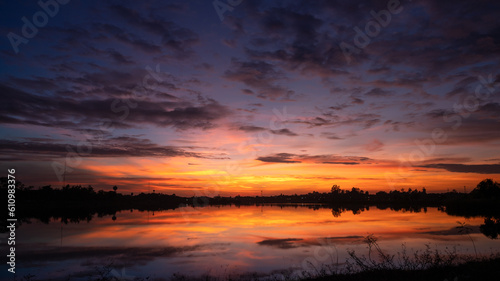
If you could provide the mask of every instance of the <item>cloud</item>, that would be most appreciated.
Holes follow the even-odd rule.
[[[240,126],[238,129],[242,131],[249,132],[256,132],[264,131],[268,130],[262,127],[247,125],[245,126]]]
[[[248,5],[245,16],[238,21],[239,30],[253,31],[253,36],[247,46],[247,58],[253,60],[262,60],[275,62],[288,71],[319,77],[334,77],[340,75],[349,75],[353,67],[368,64],[370,73],[388,75],[391,79],[386,80],[382,78],[374,79],[374,86],[384,89],[388,87],[422,88],[425,83],[433,82],[454,72],[463,72],[464,66],[475,65],[479,62],[491,62],[500,46],[498,26],[493,19],[499,16],[500,3],[488,2],[478,6],[466,1],[452,2],[445,1],[439,2],[426,0],[404,4],[402,13],[392,18],[393,23],[382,29],[379,35],[371,39],[368,47],[360,49],[360,53],[352,56],[352,60],[349,66],[339,46],[341,42],[352,43],[356,33],[353,28],[357,26],[363,29],[363,24],[372,19],[368,12],[371,8],[376,11],[386,8],[387,2],[376,1],[368,3],[316,1],[312,3],[303,1],[287,5],[276,5],[259,2]],[[446,23],[437,26],[429,26],[426,22],[437,22],[446,18]],[[373,92],[373,96],[383,96],[387,93]],[[467,16],[466,22],[455,20]],[[411,66],[412,71],[404,71]]]
[[[186,151],[184,148],[171,146],[161,146],[151,142],[149,139],[144,139],[128,136],[121,136],[102,139],[90,139],[85,143],[79,145],[86,153],[78,153],[82,157],[191,157],[198,158],[227,159],[227,157],[220,154],[201,153]],[[77,145],[69,143],[56,142],[43,140],[37,140],[31,139],[29,142],[12,140],[0,140],[0,150],[3,158],[7,157],[11,160],[27,160],[32,159],[33,155],[37,155],[40,160],[40,157],[52,159],[66,157],[69,151],[76,151]]]
[[[162,48],[161,46],[143,38],[129,31],[124,26],[123,28],[111,22],[102,23],[100,22],[95,22],[90,25],[91,27],[89,31],[81,27],[54,28],[57,33],[66,35],[67,39],[60,41],[58,48],[62,49],[71,48],[80,48],[84,47],[94,51],[95,49],[90,43],[97,43],[102,38],[112,38],[117,41],[114,43],[121,43],[134,48],[136,50],[149,54],[158,54],[162,52]],[[77,37],[81,40],[86,39],[87,44],[82,45],[80,41],[76,40]],[[90,53],[86,55],[96,55]]]
[[[132,61],[130,56],[125,56],[119,52],[114,49],[111,48],[107,50],[106,51],[111,58],[118,64],[133,64],[134,62]]]
[[[384,90],[380,88],[374,88],[364,94],[365,96],[370,97],[387,97],[392,95],[390,91]]]
[[[475,165],[455,164],[443,164],[431,164],[419,166],[419,167],[428,168],[443,169],[451,172],[462,173],[467,173],[490,174],[500,174],[500,164],[479,164]]]
[[[278,135],[293,136],[291,137],[296,136],[298,136],[299,135],[295,133],[286,128],[283,129],[275,130],[271,130],[269,131],[273,133],[274,134]]]
[[[361,98],[352,97],[352,104],[356,104],[360,105],[364,104],[364,100],[360,99]]]
[[[320,136],[328,139],[335,140],[340,140],[344,138],[339,137],[336,133],[328,132],[321,132]]]
[[[367,163],[373,160],[367,157],[351,156],[325,155],[314,155],[302,154],[280,153],[270,155],[259,157],[256,160],[263,162],[272,163],[301,163],[305,162],[310,163],[335,164],[346,165],[356,165],[364,162]]]
[[[467,76],[467,77],[455,83],[455,84],[452,90],[447,93],[446,94],[447,97],[452,97],[456,95],[462,94],[463,95],[467,95],[474,92],[474,88],[473,87],[477,85],[478,81],[477,77],[475,77]]]
[[[345,165],[357,165],[361,163],[355,162],[335,162],[327,161],[325,162],[321,162],[324,164],[330,164]]]
[[[151,125],[157,127],[173,127],[181,130],[198,128],[199,129],[209,129],[216,126],[215,122],[229,115],[231,111],[226,107],[211,99],[206,100],[196,105],[189,102],[180,101],[174,102],[165,102],[138,100],[132,98],[116,99],[91,99],[79,100],[69,97],[57,98],[35,95],[6,86],[0,84],[0,90],[2,94],[0,98],[0,123],[9,124],[24,124],[71,129],[75,130],[84,127],[93,128],[98,127],[106,119],[114,120],[113,126],[120,128],[130,128]],[[129,114],[125,118],[121,118],[127,110]],[[131,104],[136,104],[135,109],[127,106]]]
[[[351,126],[359,126],[364,129],[368,129],[381,122],[380,115],[372,113],[364,113],[345,115],[339,115],[332,113],[324,113],[320,116],[312,117],[304,117],[292,120],[286,123],[302,124],[306,124],[309,128],[320,127],[328,127]]]
[[[330,24],[329,17],[322,18],[324,8],[309,3],[302,2],[286,7],[257,7],[258,11],[246,17],[256,23],[254,27],[258,31],[247,48],[247,56],[254,59],[279,62],[284,69],[308,75],[324,77],[347,73],[344,68],[340,67],[343,61],[343,55],[337,44],[338,39],[331,35],[335,26]],[[325,32],[328,28],[330,32]],[[247,20],[246,24],[250,25]]]
[[[353,235],[351,236],[323,237],[315,238],[270,238],[257,242],[258,245],[272,247],[280,249],[289,249],[301,247],[320,246],[324,246],[330,244],[344,244],[361,243],[363,236],[357,236]],[[338,223],[341,221],[337,220],[334,222]]]
[[[438,230],[432,231],[422,232],[423,234],[440,235],[446,236],[453,235],[460,235],[462,234],[462,230],[460,228],[456,227],[452,227],[452,228],[442,230]],[[479,226],[480,225],[477,225],[473,226],[469,226],[469,228],[470,228],[468,233],[481,233]]]
[[[193,54],[192,47],[199,42],[199,37],[197,33],[187,28],[182,27],[171,21],[167,21],[159,18],[144,17],[136,10],[120,5],[112,5],[110,9],[131,25],[157,36],[161,36],[161,43],[166,47],[182,58],[188,57]]]
[[[253,88],[258,91],[257,93],[257,97],[271,100],[290,100],[295,93],[294,91],[286,88],[278,84],[279,81],[287,80],[283,72],[279,70],[272,64],[262,60],[241,61],[234,58],[231,61],[230,69],[225,71],[224,75],[227,79],[244,83],[245,85]],[[244,94],[254,94],[253,90],[244,89]]]
[[[500,104],[496,102],[490,102],[479,105],[475,111],[468,111],[438,108],[429,111],[424,114],[424,117],[429,119],[428,124],[434,126],[427,130],[431,130],[441,125],[448,135],[446,142],[442,143],[443,145],[458,144],[491,143],[500,140],[500,130],[498,130],[498,120],[500,117]]]
[[[301,163],[301,161],[290,160],[296,155],[292,154],[284,153],[279,153],[269,156],[259,157],[256,159],[263,162],[274,163]]]
[[[255,94],[252,90],[248,89],[242,89],[242,93],[245,94],[249,95],[253,95]]]
[[[281,249],[287,249],[299,247],[293,243],[299,241],[301,241],[304,239],[292,238],[288,238],[286,239],[268,239],[257,242],[258,245],[275,247]]]
[[[423,163],[421,164],[425,164],[444,163],[444,162],[456,164],[461,164],[472,161],[473,160],[469,157],[439,157],[435,158],[431,158],[421,162]]]
[[[384,145],[385,144],[380,141],[381,140],[375,139],[365,145],[364,148],[366,150],[372,152],[379,151],[383,149]]]
[[[246,125],[238,127],[238,130],[245,131],[243,132],[253,133],[265,131],[269,132],[276,135],[281,135],[294,137],[299,135],[298,134],[293,132],[286,128],[275,130],[267,129],[262,127],[250,125]]]

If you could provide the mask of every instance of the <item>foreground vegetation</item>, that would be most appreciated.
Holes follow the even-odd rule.
[[[354,251],[348,251],[349,257],[341,264],[332,257],[332,263],[320,266],[309,263],[306,268],[295,269],[293,268],[273,273],[269,275],[257,274],[235,274],[227,273],[217,276],[206,274],[198,277],[180,274],[175,274],[169,277],[142,277],[122,276],[119,269],[115,269],[112,263],[95,268],[95,274],[86,278],[90,281],[119,281],[123,280],[146,281],[229,281],[238,280],[253,281],[262,280],[273,281],[284,280],[317,281],[328,280],[351,281],[358,280],[362,281],[395,280],[455,281],[462,280],[496,280],[500,274],[500,253],[492,253],[488,256],[470,255],[462,255],[453,248],[442,251],[434,250],[428,245],[422,250],[409,253],[404,244],[398,253],[392,254],[384,252],[378,244],[376,238],[372,235],[368,235],[364,240],[367,245],[368,254],[360,255]],[[30,281],[41,281],[31,274],[15,280]],[[72,280],[70,276],[63,280]]]
[[[355,281],[399,280],[416,281],[443,281],[447,280],[451,281],[460,280],[496,280],[500,274],[500,258],[495,258],[469,261],[458,265],[448,265],[424,269],[412,269],[408,270],[396,269],[370,270],[352,274],[341,274],[329,275],[314,278],[302,279],[305,280],[311,280],[320,281],[324,280]]]
[[[500,253],[493,253],[488,256],[468,255],[460,255],[455,248],[447,249],[443,252],[438,250],[432,250],[428,244],[424,250],[408,253],[406,246],[402,244],[402,250],[396,254],[392,255],[384,252],[377,243],[377,239],[372,235],[368,235],[364,240],[367,245],[368,255],[360,255],[353,251],[348,251],[349,257],[343,264],[335,263],[332,256],[332,264],[319,266],[309,262],[307,268],[285,270],[266,277],[254,275],[242,275],[217,277],[206,275],[196,278],[179,275],[172,276],[169,280],[176,281],[194,280],[198,281],[263,280],[294,280],[311,281],[334,280],[345,281],[364,280],[368,281],[387,280],[424,280],[429,281],[434,280],[438,281],[451,280],[496,280],[500,274]],[[464,228],[463,224],[457,228]]]

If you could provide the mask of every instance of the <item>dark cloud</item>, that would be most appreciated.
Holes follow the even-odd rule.
[[[134,62],[131,58],[130,56],[125,56],[119,52],[114,49],[111,48],[107,50],[108,55],[118,64],[133,64]]]
[[[312,3],[304,1],[297,1],[292,4],[276,5],[257,2],[247,9],[245,17],[238,20],[238,30],[254,31],[246,50],[247,60],[270,61],[282,70],[311,76],[328,77],[353,76],[351,67],[366,64],[370,65],[368,72],[382,76],[368,82],[360,81],[384,90],[367,92],[368,96],[383,97],[390,96],[394,87],[412,90],[424,88],[426,84],[438,84],[452,73],[462,73],[465,66],[473,66],[483,61],[481,68],[494,72],[492,61],[499,62],[497,54],[500,49],[500,26],[493,20],[499,16],[500,4],[490,1],[482,1],[477,5],[466,1],[433,3],[434,1],[427,0],[415,2],[402,2],[403,9],[401,13],[393,15],[390,24],[382,29],[378,35],[370,39],[370,45],[359,49],[360,53],[353,56],[352,62],[348,64],[339,46],[341,42],[353,43],[353,39],[356,35],[354,27],[363,28],[366,23],[373,19],[369,12],[371,10],[378,11],[387,8],[387,1],[354,2],[350,3],[339,1],[316,1]],[[461,92],[467,91],[467,80],[458,79],[449,97]],[[444,20],[446,24],[437,24]]]
[[[404,110],[413,110],[417,112],[421,112],[429,108],[433,108],[431,107],[436,103],[430,102],[419,102],[407,101],[403,101],[402,103],[404,107]]]
[[[287,80],[283,72],[279,70],[271,63],[261,60],[241,61],[234,58],[231,61],[231,68],[226,71],[224,75],[227,79],[244,83],[247,86],[254,88],[257,92],[257,97],[265,99],[274,100],[278,99],[283,100],[290,100],[295,93],[294,91],[286,88],[278,84],[279,81]],[[253,90],[245,89],[242,91],[246,94],[254,94]]]
[[[324,164],[330,164],[345,165],[357,165],[361,163],[355,162],[335,162],[327,161],[325,162],[321,162]]]
[[[275,247],[281,249],[287,249],[299,247],[294,243],[300,241],[304,240],[303,239],[293,238],[288,238],[286,239],[268,239],[257,242],[258,245],[265,246]]]
[[[109,8],[131,25],[139,28],[142,30],[161,37],[161,41],[163,45],[172,51],[177,55],[181,57],[188,57],[193,53],[191,49],[193,45],[199,42],[199,37],[197,33],[187,28],[182,27],[173,22],[157,17],[154,18],[142,16],[139,12],[123,5],[114,5]]]
[[[49,91],[58,89],[60,87],[58,87],[56,79],[47,78],[38,76],[36,76],[30,79],[26,78],[13,77],[10,77],[9,81],[13,84],[17,86],[34,90],[41,92]]]
[[[256,27],[259,31],[251,41],[252,45],[247,48],[247,55],[253,59],[279,62],[282,67],[290,71],[296,71],[308,75],[316,75],[322,77],[347,73],[344,68],[339,67],[343,61],[343,54],[337,46],[338,39],[332,36],[335,31],[326,19],[321,17],[323,9],[302,1],[286,7],[274,7],[266,8],[260,7],[260,12],[254,14],[249,17],[256,20]]]
[[[361,105],[364,104],[364,100],[360,99],[361,98],[352,97],[352,103],[355,104]]]
[[[500,103],[494,102],[490,102],[480,106],[477,111],[483,115],[488,118],[496,119],[500,118]]]
[[[448,229],[442,230],[438,230],[432,231],[422,232],[423,234],[440,235],[444,236],[457,235],[461,235],[463,234],[463,230],[457,227],[453,227]],[[479,225],[474,225],[476,226],[469,226],[468,233],[481,233]]]
[[[299,135],[295,133],[286,128],[282,129],[276,130],[270,130],[271,133],[278,135],[294,136],[298,136]]]
[[[313,127],[327,126],[337,124],[333,121],[331,121],[321,117],[317,117],[313,118],[305,118],[300,120],[288,121],[291,123],[301,124],[305,124],[309,126],[308,127],[312,128]]]
[[[500,174],[500,164],[490,164],[492,165],[486,164],[471,165],[459,164],[443,164],[430,164],[421,166],[419,167],[428,168],[444,169],[451,172],[464,173],[468,173],[489,174]]]
[[[461,94],[469,94],[474,92],[474,88],[473,87],[477,85],[478,81],[477,77],[471,77],[469,76],[457,82],[456,83],[451,91],[447,93],[446,94],[447,97],[452,97]]]
[[[326,246],[336,244],[345,244],[362,243],[362,236],[351,235],[353,236],[322,237],[316,238],[270,238],[257,242],[257,244],[263,246],[267,246],[282,249],[289,249],[301,247],[320,246]],[[338,219],[335,223],[339,223]]]
[[[368,72],[371,73],[379,74],[380,73],[385,73],[391,70],[392,69],[388,66],[375,66],[375,68],[369,69]]]
[[[271,155],[256,158],[256,160],[269,163],[299,163],[306,162],[315,163],[332,164],[351,165],[355,165],[359,164],[363,162],[367,163],[373,159],[367,157],[349,156],[327,155],[316,155],[300,154],[280,153],[275,154]]]
[[[260,157],[259,157],[256,159],[263,162],[274,163],[300,163],[301,161],[290,160],[296,155],[292,154],[284,153],[279,153],[270,156]]]
[[[392,95],[390,91],[384,90],[380,88],[374,88],[364,94],[365,96],[370,97],[387,97]]]
[[[67,156],[69,152],[83,151],[85,152],[77,154],[83,157],[187,157],[221,159],[227,159],[227,157],[220,154],[216,155],[215,154],[201,153],[186,151],[183,147],[163,146],[154,143],[147,139],[128,136],[121,136],[102,139],[98,137],[89,139],[85,142],[76,144],[50,141],[44,139],[38,140],[31,139],[28,141],[0,140],[0,150],[2,153],[2,158],[7,157],[12,160],[29,160],[35,155],[48,159],[62,158]]]
[[[240,125],[239,130],[247,132],[258,132],[268,130],[264,128],[263,127],[253,126],[241,126]]]
[[[229,109],[213,100],[207,100],[203,103],[196,105],[189,102],[157,102],[142,100],[136,100],[132,98],[119,100],[115,99],[97,99],[77,100],[69,97],[57,98],[36,95],[14,89],[0,84],[0,90],[2,94],[0,98],[0,123],[15,124],[28,124],[41,126],[77,129],[84,127],[99,127],[105,118],[113,120],[113,126],[123,128],[130,128],[140,126],[145,124],[160,127],[172,126],[178,129],[188,129],[195,128],[208,129],[216,126],[214,122],[231,114]],[[126,112],[130,112],[126,118],[121,118]],[[129,104],[135,104],[135,108],[130,108]]]
[[[319,135],[322,137],[333,140],[340,140],[344,138],[339,137],[336,133],[328,132],[323,132]]]
[[[242,93],[244,94],[253,95],[255,94],[252,90],[248,89],[242,89]]]
[[[444,163],[459,163],[461,164],[466,163],[471,161],[473,160],[469,157],[438,157],[436,158],[431,158],[426,160],[421,163],[425,164]]]
[[[432,109],[423,115],[430,120],[428,124],[432,124],[433,128],[429,128],[429,131],[439,126],[445,130],[447,137],[447,141],[441,144],[464,144],[485,143],[494,142],[500,139],[500,130],[498,130],[498,119],[500,116],[498,109],[500,109],[500,104],[496,102],[487,102],[489,103],[479,104],[476,110],[469,111],[462,108],[457,110],[452,108],[448,109]]]
[[[294,137],[299,135],[298,134],[293,132],[290,130],[286,128],[274,130],[264,128],[264,127],[255,126],[251,125],[246,125],[242,126],[239,126],[238,129],[239,130],[250,133],[254,133],[259,132],[266,131],[276,135],[281,135]]]
[[[136,50],[150,54],[154,53],[158,54],[162,52],[162,48],[161,46],[150,41],[129,31],[118,23],[108,22],[104,23],[100,22],[95,22],[90,24],[90,28],[88,30],[81,26],[77,27],[70,26],[68,27],[56,27],[51,29],[55,35],[63,36],[58,43],[57,48],[62,51],[67,51],[70,49],[77,49],[82,51],[80,55],[91,56],[95,56],[97,49],[92,45],[101,42],[106,41],[106,39],[111,38],[124,45],[132,47]],[[82,39],[84,43],[82,45]]]
[[[318,116],[313,118],[304,118],[288,121],[288,123],[303,124],[307,125],[309,128],[318,127],[327,127],[350,126],[360,126],[367,129],[381,122],[382,121],[378,118],[382,116],[376,114],[370,113],[350,114],[349,116],[343,115],[339,115],[332,113],[327,113],[323,112],[322,116]]]

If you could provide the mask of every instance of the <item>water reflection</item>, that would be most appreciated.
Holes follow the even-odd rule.
[[[264,206],[212,206],[204,208],[183,207],[172,210],[151,212],[147,211],[128,210],[100,216],[53,218],[44,222],[34,219],[26,219],[17,231],[18,251],[20,272],[33,274],[39,278],[62,279],[72,274],[72,280],[87,280],[86,276],[95,273],[95,268],[110,263],[117,269],[127,268],[127,273],[134,276],[169,277],[173,274],[200,275],[210,271],[212,275],[223,274],[219,271],[239,273],[254,272],[265,274],[278,270],[299,267],[302,262],[327,244],[335,248],[336,257],[342,264],[347,257],[347,249],[364,252],[363,237],[369,234],[377,235],[381,248],[390,251],[398,251],[403,243],[410,249],[419,249],[430,243],[437,248],[456,247],[464,254],[475,252],[468,237],[457,232],[457,220],[467,223],[471,228],[471,236],[479,253],[487,254],[500,249],[500,243],[492,238],[498,238],[499,220],[495,218],[470,218],[451,216],[436,208],[403,208],[398,211],[371,206],[334,208],[317,205],[298,206],[286,205]]]
[[[482,233],[487,237],[493,239],[497,239],[500,233],[500,219],[488,217],[484,219],[484,225],[483,223],[480,227],[481,234]]]

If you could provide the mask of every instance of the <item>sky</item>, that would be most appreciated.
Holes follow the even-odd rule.
[[[43,0],[37,1],[1,1],[0,82],[0,165],[3,171],[15,168],[18,181],[34,186],[91,185],[96,189],[111,190],[112,185],[118,185],[118,192],[159,192],[187,196],[299,194],[314,191],[327,192],[335,183],[344,189],[356,187],[373,192],[425,187],[428,192],[469,191],[485,178],[500,180],[500,75],[498,71],[500,48],[500,3],[496,1],[375,0],[371,1],[261,1],[239,0],[195,1],[111,1]]]

